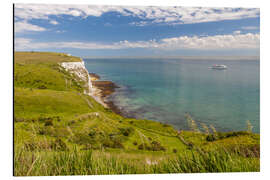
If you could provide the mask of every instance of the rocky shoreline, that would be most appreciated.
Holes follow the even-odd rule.
[[[93,88],[95,92],[94,95],[99,97],[106,106],[108,108],[113,111],[113,112],[122,116],[124,115],[123,112],[121,112],[120,108],[119,108],[115,105],[113,101],[107,99],[108,97],[114,93],[117,88],[120,88],[116,84],[111,81],[105,80],[100,80],[100,76],[97,74],[93,73],[89,73],[90,77],[91,77],[91,81]]]

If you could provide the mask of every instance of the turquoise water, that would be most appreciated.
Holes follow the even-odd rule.
[[[259,133],[259,97],[260,93],[259,80],[259,60],[201,60],[167,59],[84,59],[88,71],[99,74],[102,80],[111,80],[121,87],[109,98],[126,113],[124,114],[142,119],[149,119],[166,123],[171,124],[178,129],[187,129],[187,123],[184,117],[185,112],[189,112],[198,124],[203,123],[207,125],[213,125],[219,131],[246,130],[246,121],[249,120],[253,126],[253,131]],[[207,68],[214,64],[224,64],[228,66],[228,70],[214,70]]]

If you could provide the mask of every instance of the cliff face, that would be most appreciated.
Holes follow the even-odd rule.
[[[90,95],[93,93],[93,88],[90,76],[87,70],[83,61],[81,62],[64,62],[60,64],[64,69],[77,76],[80,80],[85,82],[85,89],[84,93]]]
[[[92,97],[99,103],[105,107],[107,107],[107,105],[102,101],[101,97],[98,96],[99,92],[99,90],[93,87],[91,80],[91,78],[88,71],[85,67],[85,65],[83,61],[79,62],[64,62],[60,64],[66,71],[68,71],[76,76],[82,81],[85,82],[85,87],[84,94],[86,94]]]

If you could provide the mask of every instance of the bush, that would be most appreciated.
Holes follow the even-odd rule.
[[[211,142],[217,140],[217,137],[215,135],[211,134],[207,136],[206,139],[206,140]]]
[[[134,140],[133,145],[137,146],[139,144],[135,141]]]
[[[38,134],[40,135],[44,135],[45,134],[45,130],[43,129],[39,129]]]
[[[174,148],[173,151],[173,153],[177,153],[177,149]]]
[[[40,85],[36,88],[41,89],[46,89],[48,88],[44,85]]]
[[[235,132],[231,132],[225,133],[226,138],[227,137],[231,137],[243,135],[249,135],[250,133],[246,131],[239,131]]]
[[[163,127],[170,127],[170,125],[165,123],[164,122]]]
[[[119,129],[122,135],[123,134],[124,136],[128,136],[135,130],[131,127],[127,127],[125,128],[119,128]]]
[[[47,126],[53,126],[53,123],[51,119],[47,120],[46,120],[44,125]]]
[[[138,148],[140,150],[150,150],[151,149],[149,145],[145,143],[143,143],[139,145]]]
[[[58,116],[55,117],[58,122],[62,121],[60,120],[62,119]]]
[[[147,143],[143,143],[138,146],[138,149],[141,150],[157,151],[166,151],[165,147],[162,146],[159,142],[155,141],[151,142],[151,143],[149,146]]]
[[[206,140],[211,142],[212,141],[219,140],[217,139],[222,139],[226,138],[239,136],[244,135],[249,135],[250,133],[246,131],[240,131],[236,132],[232,132],[222,133],[220,132],[208,135],[206,138]]]
[[[165,147],[160,144],[159,142],[154,141],[150,144],[152,144],[152,151],[166,151]]]
[[[114,140],[106,140],[101,144],[106,148],[118,148],[123,149],[124,147],[122,143],[117,139],[112,139]]]
[[[90,130],[90,133],[89,131],[88,136],[89,136],[93,138],[95,137],[96,133],[96,131],[94,130]]]
[[[52,121],[54,119],[58,120],[59,122],[60,120],[59,121],[60,117],[59,116],[51,117],[46,117],[40,116],[39,118],[38,116],[38,121],[41,122]]]
[[[76,123],[76,121],[74,120],[72,120],[68,122],[68,126],[72,126],[71,125]]]
[[[191,149],[189,150],[193,149],[194,145],[193,144],[189,142],[188,145],[188,149]]]

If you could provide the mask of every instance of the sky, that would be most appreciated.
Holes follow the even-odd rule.
[[[137,56],[218,56],[259,56],[260,50],[260,10],[257,8],[232,8],[182,7],[178,6],[174,7],[156,6],[112,6],[66,5],[42,4],[15,4],[14,12],[15,34],[15,51],[46,51],[63,52],[82,57],[86,57]]]

